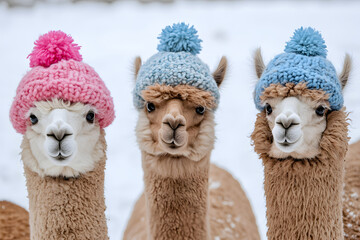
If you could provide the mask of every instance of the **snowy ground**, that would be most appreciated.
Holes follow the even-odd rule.
[[[10,200],[28,208],[28,203],[22,165],[19,154],[21,135],[15,133],[8,119],[8,113],[18,82],[29,68],[26,56],[32,51],[33,43],[39,35],[48,31],[60,29],[72,35],[77,43],[83,46],[81,52],[85,61],[95,68],[110,89],[115,102],[117,117],[112,125],[107,128],[108,156],[105,193],[106,197],[108,226],[111,239],[121,239],[128,218],[134,202],[143,189],[140,155],[135,139],[134,132],[137,114],[132,105],[131,91],[133,86],[132,63],[135,56],[140,55],[144,60],[156,52],[157,37],[163,27],[174,22],[184,21],[195,25],[203,41],[203,50],[200,56],[212,69],[216,66],[222,55],[227,55],[230,63],[230,70],[222,90],[221,104],[217,112],[217,142],[212,157],[212,161],[227,169],[241,182],[251,201],[263,239],[266,233],[265,204],[263,188],[263,169],[260,161],[250,145],[249,137],[252,132],[256,111],[252,101],[252,94],[255,78],[251,58],[254,48],[261,46],[267,63],[275,54],[282,52],[285,43],[292,34],[293,30],[301,26],[313,26],[322,32],[329,49],[328,58],[332,60],[336,68],[340,70],[345,52],[351,53],[354,60],[354,72],[345,93],[345,101],[352,118],[350,133],[353,141],[360,138],[360,69],[360,33],[358,24],[360,20],[360,3],[355,2],[341,3],[309,2],[303,3],[269,2],[237,2],[195,3],[186,2],[169,5],[154,4],[144,5],[128,2],[120,2],[112,5],[95,3],[52,5],[39,5],[31,9],[7,9],[5,4],[0,5],[0,131],[2,138],[0,138],[0,199]]]

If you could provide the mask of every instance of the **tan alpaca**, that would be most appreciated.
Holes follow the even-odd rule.
[[[54,98],[52,101],[42,102],[36,102],[30,113],[40,119],[37,124],[29,128],[23,138],[21,155],[24,166],[29,202],[29,216],[24,209],[16,208],[12,206],[13,214],[0,212],[0,216],[9,225],[13,215],[18,216],[14,228],[9,230],[15,233],[20,231],[28,236],[22,239],[29,239],[28,219],[30,215],[31,240],[64,239],[108,239],[105,214],[104,191],[104,175],[106,155],[105,131],[99,127],[98,122],[88,123],[85,117],[89,113],[97,112],[91,106],[80,103],[71,104]],[[72,161],[68,162],[67,159],[61,159],[57,165],[47,159],[49,152],[45,149],[52,149],[54,142],[66,130],[66,135],[61,141],[64,151],[76,144],[77,152]],[[6,234],[6,238],[0,239],[21,239],[16,236]],[[61,162],[67,162],[60,166]],[[3,234],[1,229],[0,234]]]
[[[343,199],[343,216],[345,239],[360,239],[360,173],[360,141],[357,142],[349,146],[349,150],[346,157],[345,166],[345,185]]]
[[[174,87],[163,85],[155,85],[149,87],[141,93],[147,103],[147,107],[140,111],[136,132],[138,141],[142,154],[142,162],[144,173],[145,190],[137,202],[124,234],[124,239],[128,240],[143,239],[194,239],[198,240],[207,239],[260,239],[255,219],[249,202],[239,183],[226,171],[209,163],[214,141],[214,117],[212,111],[205,110],[204,114],[199,114],[194,110],[200,106],[210,109],[214,106],[212,94],[187,85],[178,85]],[[221,62],[213,75],[219,86],[224,78],[226,68],[226,59],[222,58]],[[142,61],[138,58],[135,63],[136,75]],[[155,111],[149,111],[145,109],[154,107]]]
[[[345,239],[360,239],[360,173],[360,141],[358,141],[350,145],[346,156],[345,167],[345,184],[343,198],[343,213],[344,233]],[[351,59],[347,56],[345,59],[343,71],[340,73],[339,77],[344,86],[347,82],[351,68]]]
[[[28,240],[30,239],[29,216],[28,212],[23,208],[13,203],[6,201],[0,201],[0,240]]]
[[[321,116],[315,114],[315,110],[325,108],[329,106],[327,94],[321,90],[308,90],[305,83],[294,84],[289,83],[284,86],[272,84],[264,90],[261,100],[272,108],[267,109],[258,114],[252,138],[255,150],[263,161],[265,176],[264,184],[266,199],[268,232],[267,237],[272,240],[285,239],[344,239],[344,229],[346,240],[351,233],[356,234],[359,228],[359,222],[351,226],[352,230],[346,227],[348,222],[349,214],[342,215],[343,209],[346,213],[346,200],[344,206],[342,200],[344,180],[345,175],[347,185],[350,181],[349,176],[350,171],[344,174],[345,158],[348,147],[348,130],[347,115],[344,109],[325,113]],[[279,122],[278,117],[285,112],[292,115],[292,122],[288,124],[286,131],[294,136],[302,133],[301,143],[296,145],[292,150],[286,151],[293,143],[282,146],[278,142],[277,129],[285,122]],[[351,62],[349,56],[346,56],[343,70],[339,77],[344,88],[349,76]],[[259,79],[265,67],[259,49],[255,56],[255,69]],[[345,185],[345,200],[349,195],[350,189]],[[347,160],[347,170],[352,160]],[[351,209],[359,209],[359,203],[356,208],[354,205]],[[358,173],[358,169],[352,169]]]

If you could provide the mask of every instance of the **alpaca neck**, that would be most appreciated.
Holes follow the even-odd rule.
[[[342,202],[343,181],[344,173],[344,159],[347,149],[347,131],[346,114],[341,111],[329,114],[327,128],[323,134],[320,144],[320,154],[313,159],[295,159],[291,158],[283,159],[278,159],[270,157],[267,152],[271,144],[271,129],[265,130],[267,125],[264,114],[259,115],[255,126],[255,130],[252,136],[255,145],[255,149],[263,160],[265,175],[264,185],[266,198],[268,232],[267,233],[268,239],[274,240],[281,239],[343,239]]]
[[[264,186],[266,198],[268,228],[267,239],[343,239],[342,207],[343,173],[343,160],[336,159],[310,160],[297,161],[293,159],[287,159],[282,162],[276,162],[280,160],[263,157],[265,175]],[[326,164],[324,161],[330,161]]]
[[[98,143],[103,145],[102,151],[104,152],[93,170],[74,178],[55,177],[42,176],[31,170],[28,166],[24,165],[29,201],[31,240],[54,239],[108,239],[105,214],[104,189],[104,175],[106,155],[105,152],[107,146],[103,137]],[[25,148],[23,151],[29,154]]]
[[[185,158],[165,157],[160,157],[149,155],[144,152],[142,156],[144,173],[145,189],[145,193],[147,212],[146,217],[148,229],[148,239],[164,240],[167,239],[193,239],[202,240],[209,239],[208,202],[208,186],[209,164],[210,153],[197,163]],[[165,175],[150,167],[147,167],[145,162],[151,161],[160,161],[165,165],[167,161],[171,166],[176,160],[176,164],[202,165],[199,167],[189,170],[190,174],[182,174],[175,177],[169,173]]]

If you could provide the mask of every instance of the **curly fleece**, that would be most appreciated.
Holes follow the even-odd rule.
[[[302,82],[306,83],[308,88],[311,89],[324,90],[329,96],[329,102],[332,110],[341,110],[343,103],[342,88],[334,67],[331,62],[326,59],[326,45],[320,33],[311,28],[301,28],[296,30],[293,37],[287,44],[285,48],[285,53],[279,54],[269,63],[257,84],[255,90],[254,99],[256,107],[260,110],[263,110],[264,106],[260,97],[263,93],[264,90],[272,84],[277,84],[286,85],[286,83],[292,83],[297,84]]]
[[[182,85],[189,85],[209,92],[214,96],[216,105],[217,105],[219,100],[219,91],[216,83],[207,65],[200,60],[195,54],[201,51],[200,41],[196,35],[197,31],[192,27],[190,28],[182,22],[165,28],[159,38],[160,42],[158,49],[160,52],[154,55],[144,63],[140,69],[137,77],[136,84],[133,94],[133,101],[136,108],[140,109],[144,107],[144,100],[142,97],[141,92],[149,86],[157,84],[173,86]]]
[[[81,56],[78,51],[79,47],[73,43],[72,38],[60,31],[56,32],[52,31],[42,36],[35,43],[34,51],[29,55],[30,59],[30,66],[33,67],[23,78],[18,86],[14,100],[10,110],[10,119],[17,132],[24,134],[29,123],[28,114],[30,108],[34,106],[34,102],[50,100],[56,98],[72,102],[80,102],[94,106],[97,110],[97,117],[100,127],[104,128],[111,124],[115,117],[113,101],[110,92],[94,69],[85,63],[81,62]]]
[[[109,240],[105,214],[104,181],[106,158],[106,151],[107,147],[105,139],[105,132],[101,129],[99,139],[97,143],[97,152],[95,155],[101,156],[93,170],[80,175],[76,178],[52,177],[42,177],[37,173],[31,170],[28,165],[24,161],[24,171],[25,175],[29,201],[30,229],[31,240]],[[36,161],[32,155],[29,140],[24,135],[22,145],[22,160]]]
[[[345,163],[344,159],[348,148],[348,131],[347,114],[344,109],[337,111],[333,111],[326,116],[327,120],[327,125],[319,144],[320,153],[315,157],[311,159],[295,159],[291,157],[283,159],[272,158],[268,154],[273,142],[273,136],[267,120],[265,111],[258,113],[254,131],[251,136],[253,143],[255,152],[259,154],[264,166],[264,187],[266,199],[266,213],[268,230],[267,235],[268,240],[290,239],[313,240],[344,239],[344,234],[342,210],[342,199],[344,183],[344,167]]]

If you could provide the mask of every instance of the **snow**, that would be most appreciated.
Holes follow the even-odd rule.
[[[232,201],[222,201],[222,205],[227,206],[233,206],[234,204],[234,202]]]
[[[356,199],[359,197],[357,192],[352,192],[354,193],[351,193],[350,197]]]
[[[209,188],[210,190],[217,189],[221,186],[221,182],[217,181],[212,181],[211,177],[209,180]]]
[[[131,92],[133,84],[132,61],[138,54],[145,60],[156,52],[157,37],[163,27],[174,22],[185,21],[195,25],[203,42],[200,57],[214,70],[222,55],[227,55],[230,64],[229,72],[221,90],[222,95],[220,105],[216,115],[217,125],[216,129],[217,141],[212,157],[212,161],[230,171],[242,184],[252,204],[263,239],[266,239],[265,201],[263,189],[263,168],[261,162],[250,144],[250,137],[257,112],[252,101],[252,91],[256,80],[251,58],[255,48],[261,46],[266,63],[276,54],[281,52],[295,29],[301,26],[312,26],[321,31],[326,41],[329,52],[328,57],[339,71],[346,51],[354,58],[354,71],[345,92],[345,102],[351,118],[350,134],[353,141],[360,138],[360,83],[359,79],[360,33],[358,25],[360,21],[360,3],[354,1],[344,2],[326,1],[314,2],[230,2],[179,2],[175,4],[141,4],[134,2],[119,2],[112,4],[91,3],[65,4],[38,4],[33,8],[18,8],[8,9],[4,3],[0,3],[0,95],[0,148],[1,152],[0,167],[0,199],[7,199],[28,208],[28,203],[22,165],[19,154],[22,136],[14,131],[8,118],[9,109],[18,83],[29,67],[27,57],[39,35],[48,31],[60,29],[72,35],[76,42],[82,46],[81,52],[85,61],[95,68],[110,89],[115,102],[117,117],[112,125],[107,128],[108,156],[105,192],[110,239],[121,239],[125,227],[135,201],[143,189],[140,153],[136,144],[134,131],[137,115],[132,104]]]

